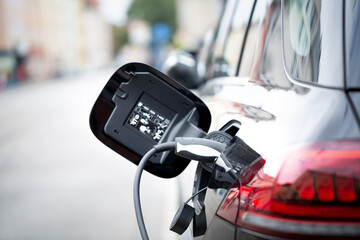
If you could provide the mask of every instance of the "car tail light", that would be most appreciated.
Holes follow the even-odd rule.
[[[360,237],[360,141],[356,140],[323,142],[305,145],[286,155],[285,159],[273,159],[277,161],[284,161],[276,176],[269,176],[262,166],[266,163],[263,159],[247,170],[230,189],[216,215],[228,221],[246,229],[275,236],[296,238],[305,236],[354,237]]]

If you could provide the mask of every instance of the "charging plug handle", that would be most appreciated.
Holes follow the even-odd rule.
[[[214,162],[215,159],[219,157],[221,153],[225,150],[226,146],[225,144],[214,141],[213,140],[196,138],[176,138],[176,155],[189,159],[195,160],[203,162]]]

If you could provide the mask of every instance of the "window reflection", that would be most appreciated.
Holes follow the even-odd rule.
[[[291,77],[296,80],[318,84],[331,87],[343,87],[342,37],[342,2],[333,0],[327,1],[324,5],[322,0],[290,0],[284,2],[283,24],[284,38],[284,50],[286,70]]]
[[[279,0],[272,1],[261,0],[257,3],[260,8],[266,7],[267,11],[261,11],[266,14],[260,20],[259,36],[257,41],[257,45],[251,72],[251,81],[263,86],[267,89],[274,89],[274,88],[286,90],[292,90],[299,94],[305,94],[310,90],[308,89],[292,83],[285,74],[281,50],[281,5]],[[289,7],[288,3],[285,7]]]
[[[289,55],[289,59],[291,59],[288,66],[290,73],[294,78],[302,80],[308,79],[309,81],[318,82],[318,77],[319,73],[318,62],[320,58],[320,54],[321,40],[319,32],[319,20],[317,8],[319,9],[321,3],[317,0],[317,6],[310,0],[305,1],[297,0],[290,0],[288,23],[290,41],[292,49]]]
[[[355,0],[346,0],[345,24],[346,41],[345,46],[346,46],[347,70],[347,86],[350,88],[360,88],[360,69],[359,67],[360,57],[360,2]]]
[[[224,76],[234,76],[235,74],[239,58],[240,52],[249,18],[253,4],[253,1],[233,1],[228,4],[225,13],[226,17],[222,20],[216,41],[216,46],[214,54],[210,68],[211,68],[209,78],[214,78]]]

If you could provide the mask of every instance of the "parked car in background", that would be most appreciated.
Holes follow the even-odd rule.
[[[11,79],[13,72],[15,68],[16,63],[14,54],[8,51],[6,51],[2,50],[1,52],[0,50],[0,89],[1,89],[5,88],[8,83]]]
[[[11,51],[7,50],[0,50],[0,90],[7,87],[9,85],[16,84],[16,83],[24,81],[26,79],[27,75],[26,66],[25,68],[26,57],[22,54],[16,49],[15,49]]]
[[[213,183],[213,165],[199,163],[194,182],[194,193],[208,186],[206,191],[196,196],[193,202],[196,209],[196,219],[182,237],[201,239],[331,239],[360,238],[360,44],[360,1],[311,0],[269,1],[265,0],[245,1],[227,0],[224,4],[223,14],[213,34],[203,39],[204,43],[195,55],[177,51],[165,63],[163,71],[194,91],[207,103],[212,115],[212,130],[218,130],[230,120],[241,122],[241,128],[236,134],[249,147],[249,151],[262,156],[252,163],[229,188]],[[234,159],[240,163],[247,160],[235,155]]]

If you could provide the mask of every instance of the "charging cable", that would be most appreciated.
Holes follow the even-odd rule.
[[[192,160],[197,160],[197,161],[214,163],[217,165],[225,169],[225,171],[230,173],[230,175],[236,178],[236,174],[232,168],[231,164],[229,162],[223,154],[221,154],[225,149],[227,145],[211,140],[207,139],[193,138],[176,138],[174,142],[168,142],[156,145],[145,154],[142,158],[138,165],[135,176],[133,188],[133,197],[135,209],[136,216],[141,236],[143,240],[149,240],[143,218],[141,207],[140,198],[140,182],[143,170],[145,167],[147,162],[154,154],[166,151],[175,151],[176,155]]]
[[[142,212],[140,200],[140,183],[142,172],[145,166],[148,161],[154,154],[165,151],[174,150],[175,150],[176,144],[175,142],[166,142],[168,143],[164,143],[156,145],[145,154],[140,161],[136,171],[133,188],[133,197],[135,209],[136,217],[138,224],[141,236],[143,240],[147,240],[149,239],[147,233],[144,222]]]
[[[208,187],[205,187],[203,188],[197,192],[195,193],[186,201],[184,202],[187,203],[191,201],[189,200],[191,200],[198,195],[206,190]]]

